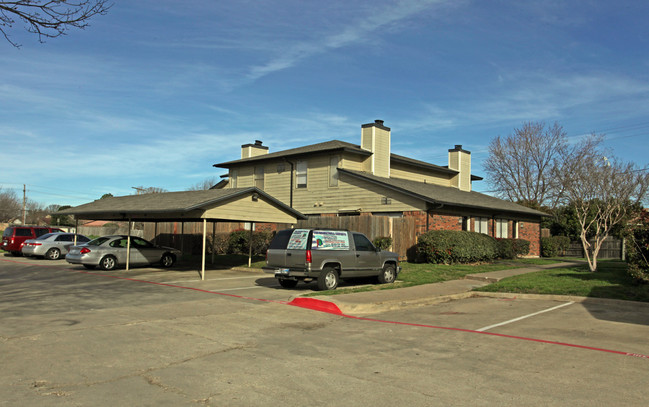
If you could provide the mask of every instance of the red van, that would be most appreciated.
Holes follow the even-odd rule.
[[[2,237],[2,244],[0,248],[10,252],[15,256],[20,256],[22,247],[25,241],[29,239],[34,239],[47,233],[56,232],[63,232],[62,229],[43,226],[8,226],[5,230]]]

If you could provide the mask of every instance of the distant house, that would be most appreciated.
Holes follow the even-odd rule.
[[[471,153],[458,144],[448,151],[448,166],[440,166],[391,153],[391,130],[381,119],[372,123],[361,125],[361,145],[335,140],[272,153],[261,141],[243,145],[240,159],[213,165],[228,170],[228,174],[218,187],[223,188],[236,188],[256,186],[291,207],[310,217],[331,216],[373,216],[412,217],[416,219],[416,234],[434,229],[465,230],[483,233],[499,238],[521,238],[531,241],[530,255],[540,255],[540,222],[545,213],[487,195],[472,191],[472,182],[483,179],[471,174]]]

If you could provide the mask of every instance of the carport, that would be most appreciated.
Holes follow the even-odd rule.
[[[166,221],[203,222],[201,273],[201,279],[205,278],[206,243],[207,235],[207,221],[216,222],[282,223],[295,224],[300,219],[306,219],[305,216],[268,194],[255,187],[248,188],[234,188],[158,193],[105,198],[64,210],[58,214],[74,215],[78,227],[78,219],[86,219],[116,221],[128,221],[129,239],[128,238],[126,270],[129,270],[130,256],[130,233],[133,222],[155,222]]]

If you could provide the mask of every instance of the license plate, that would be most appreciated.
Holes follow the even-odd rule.
[[[287,274],[289,273],[289,269],[285,268],[286,269],[278,269],[276,273],[281,274]]]

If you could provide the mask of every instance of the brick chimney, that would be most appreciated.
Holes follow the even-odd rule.
[[[385,126],[383,120],[374,120],[376,122],[362,125],[361,142],[361,148],[372,152],[372,155],[368,158],[364,164],[364,171],[365,171],[377,176],[388,178],[390,177],[391,133],[391,129]]]
[[[262,145],[262,140],[256,140],[254,144],[246,144],[241,146],[241,159],[249,158],[261,155],[268,154],[269,148]]]
[[[460,172],[456,175],[451,179],[451,185],[462,191],[471,191],[471,153],[463,149],[461,145],[455,145],[455,148],[448,150],[448,168]]]

